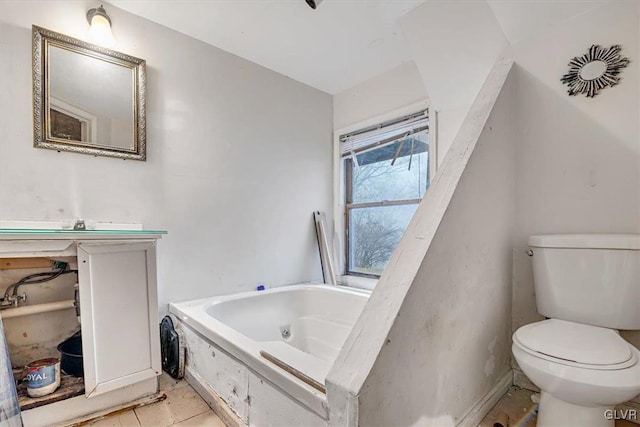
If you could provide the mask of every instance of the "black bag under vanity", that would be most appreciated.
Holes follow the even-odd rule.
[[[173,321],[170,315],[166,315],[162,320],[160,324],[160,334],[162,369],[174,378],[182,378],[184,375],[184,341],[180,332],[175,330]]]

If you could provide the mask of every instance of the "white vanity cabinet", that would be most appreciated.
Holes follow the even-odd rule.
[[[123,231],[8,230],[0,228],[0,258],[48,257],[53,259],[73,257],[77,258],[80,310],[80,325],[82,333],[85,395],[23,411],[23,419],[26,426],[50,425],[121,406],[157,392],[157,377],[161,372],[156,265],[156,242],[166,232],[137,230]]]

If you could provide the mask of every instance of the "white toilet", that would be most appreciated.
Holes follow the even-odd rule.
[[[614,427],[614,417],[621,415],[613,412],[614,406],[629,400],[640,393],[640,351],[622,338],[617,329],[640,330],[640,235],[539,235],[528,238],[531,251],[538,312],[549,319],[520,327],[514,334],[512,350],[517,362],[528,378],[542,390],[537,427],[559,426],[564,427]]]

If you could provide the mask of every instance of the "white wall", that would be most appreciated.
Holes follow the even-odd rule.
[[[620,0],[588,12],[555,26],[543,35],[514,45],[512,54],[516,61],[518,152],[516,163],[516,183],[517,187],[514,262],[513,329],[540,319],[536,310],[531,261],[525,254],[528,235],[546,233],[640,233],[640,135],[638,126],[640,111],[638,103],[640,90],[639,15],[640,2]],[[632,63],[621,73],[622,81],[618,86],[606,89],[593,99],[582,96],[569,97],[559,78],[567,71],[567,62],[575,56],[581,55],[594,43],[608,46],[620,44]],[[636,347],[640,346],[640,332],[624,334]]]
[[[470,0],[459,0],[455,1],[427,1],[401,18],[399,22],[430,98],[432,108],[438,111],[438,146],[441,160],[449,148],[457,133],[471,105],[492,67],[500,57],[508,43],[494,15],[486,1]]]
[[[458,416],[492,387],[494,381],[509,369],[509,351],[511,288],[511,228],[514,203],[513,174],[514,149],[511,136],[513,82],[509,82],[497,101],[511,68],[510,62],[496,65],[484,84],[451,148],[379,281],[369,301],[342,349],[326,380],[332,425],[410,425],[425,416]],[[434,381],[434,367],[445,368],[449,377]],[[481,369],[469,375],[459,374],[480,365]],[[428,400],[437,389],[439,400]],[[463,331],[462,339],[458,339],[456,325]]]
[[[387,72],[361,83],[351,88],[334,95],[333,100],[333,123],[334,129],[339,129],[353,125],[393,111],[426,99],[428,95],[419,72],[414,62],[407,62]]]
[[[544,8],[538,4],[514,5],[490,1],[490,7],[484,1],[428,2],[400,18],[401,26],[413,50],[414,58],[433,107],[438,111],[438,137],[439,158],[445,155],[465,116],[470,102],[477,92],[478,83],[498,56],[512,57],[516,61],[518,141],[517,177],[518,193],[516,237],[514,243],[514,329],[540,318],[536,310],[530,259],[524,255],[527,237],[533,233],[586,232],[638,233],[640,229],[640,91],[638,62],[640,58],[639,3],[635,0],[621,0],[606,2],[564,2]],[[625,55],[631,58],[631,64],[623,72],[621,85],[604,91],[594,99],[568,96],[560,78],[566,71],[569,59],[583,53],[594,42],[606,46],[621,44]],[[501,26],[508,29],[515,44],[506,48],[506,40],[500,33]],[[624,333],[635,344],[640,346],[640,333]],[[531,9],[535,13],[533,17],[523,16],[521,11]],[[367,90],[374,92],[376,80],[372,80]],[[333,114],[338,117],[338,94]],[[491,12],[499,12],[498,21]]]
[[[512,271],[511,242],[514,206],[514,141],[513,82],[508,79],[486,124],[449,205],[383,347],[361,391],[359,424],[365,426],[382,425],[454,425],[509,372],[511,324],[511,277]]]
[[[0,14],[0,218],[4,220],[54,220],[80,218],[96,221],[139,222],[149,229],[164,228],[170,232],[158,245],[160,310],[164,310],[166,302],[254,289],[257,284],[278,285],[321,278],[311,211],[323,210],[331,217],[331,189],[332,99],[329,95],[206,44],[113,7],[107,7],[117,42],[115,49],[147,60],[147,162],[126,161],[32,148],[31,24],[37,25],[78,38],[86,37],[86,10],[97,5],[92,1],[1,1]]]
[[[530,260],[525,254],[527,237],[534,233],[589,232],[640,233],[640,147],[639,70],[639,2],[622,0],[589,10],[569,20],[564,19],[534,33],[503,52],[518,62],[508,85],[513,100],[500,103],[492,115],[502,126],[513,125],[511,137],[496,142],[512,157],[514,193],[493,202],[514,214],[513,235],[501,234],[501,245],[488,252],[502,254],[502,269],[494,270],[493,286],[486,292],[465,275],[483,266],[472,256],[459,257],[466,243],[484,253],[489,247],[483,247],[475,205],[448,211],[437,236],[448,236],[447,241],[434,241],[396,319],[385,308],[397,302],[397,292],[384,289],[387,281],[400,288],[411,275],[392,272],[408,264],[397,253],[374,293],[369,306],[353,332],[360,342],[348,342],[329,378],[329,402],[345,401],[342,406],[332,405],[332,420],[344,425],[454,425],[508,366],[510,333],[521,325],[541,319],[537,314]],[[621,85],[602,91],[596,98],[569,97],[560,81],[570,59],[583,53],[594,42],[606,46],[620,43],[632,62],[623,72]],[[425,48],[421,57],[415,57],[433,106],[438,109],[438,92],[430,88],[462,80],[467,73],[475,80],[481,68],[469,68],[463,61],[444,63],[452,72],[427,78],[421,63],[438,71],[439,61],[426,62],[432,50]],[[417,15],[423,7],[457,8],[460,2],[431,2],[402,19],[407,37],[421,47],[420,41],[440,41]],[[461,121],[467,112],[464,106],[439,112],[440,152],[457,133],[457,127],[445,125]],[[387,343],[378,355],[377,340],[367,321],[386,331],[382,323],[394,322]],[[622,332],[635,346],[640,346],[640,332]],[[486,197],[495,197],[492,184],[476,189]],[[496,56],[500,38],[496,37],[485,52]],[[455,194],[469,194],[472,184],[463,182]],[[453,41],[472,37],[474,32],[467,27]],[[472,85],[465,88],[464,97],[477,94]],[[459,15],[462,21],[474,15],[467,10]],[[512,313],[505,310],[512,291]],[[497,181],[498,195],[506,189]],[[485,245],[496,244],[488,234]],[[451,286],[455,279],[465,283],[461,286]],[[459,28],[455,18],[450,23],[452,29]],[[440,30],[448,22],[441,17]],[[369,374],[370,359],[376,360]],[[444,121],[443,113],[454,119]],[[503,253],[509,247],[513,256]]]

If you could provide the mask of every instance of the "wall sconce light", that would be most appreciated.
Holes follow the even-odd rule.
[[[112,33],[111,26],[111,20],[102,5],[100,7],[91,9],[87,13],[87,19],[90,25],[89,33],[89,37],[91,41],[97,44],[108,47],[115,45],[115,39]]]

